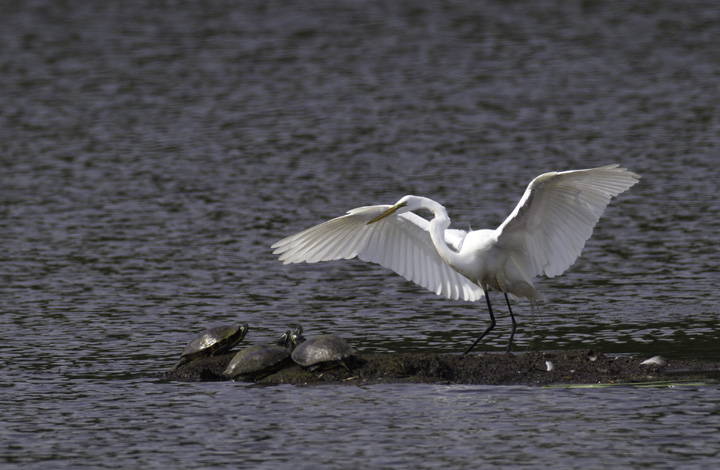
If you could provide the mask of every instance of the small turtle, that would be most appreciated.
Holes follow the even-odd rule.
[[[242,340],[245,336],[249,328],[247,322],[237,326],[223,325],[212,327],[194,336],[186,346],[177,364],[170,369],[171,373],[181,366],[206,356],[210,356],[219,354],[229,350]]]
[[[295,336],[293,331],[288,330],[274,345],[256,345],[245,348],[239,351],[232,359],[223,373],[223,375],[231,379],[244,378],[255,380],[265,377],[280,369],[291,362],[290,356],[295,344],[291,341]],[[301,332],[303,328],[299,327],[294,332]]]
[[[342,366],[349,370],[348,361],[354,356],[355,352],[353,348],[343,339],[333,334],[326,334],[311,338],[306,340],[301,334],[302,330],[299,333],[293,340],[297,345],[291,355],[292,360],[298,364],[311,370],[328,369],[337,366]]]

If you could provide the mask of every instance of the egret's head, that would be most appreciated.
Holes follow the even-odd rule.
[[[371,220],[367,223],[368,225],[374,223],[391,215],[397,213],[395,212],[401,213],[413,210],[413,207],[409,207],[410,202],[414,196],[404,196],[394,205],[386,211],[377,217]]]

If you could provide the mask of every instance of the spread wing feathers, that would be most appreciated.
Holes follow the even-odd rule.
[[[507,219],[498,228],[498,246],[511,251],[511,257],[522,271],[529,276],[545,275],[549,277],[560,275],[575,262],[611,198],[625,191],[638,182],[640,176],[616,165],[610,165],[593,169],[546,173],[537,177],[531,182],[517,206]]]
[[[476,300],[484,295],[481,288],[451,268],[439,255],[431,239],[428,221],[410,212],[392,215],[370,225],[366,223],[388,210],[391,205],[377,205],[352,209],[345,215],[315,226],[272,244],[274,251],[284,263],[316,262],[357,257],[362,260],[379,264],[394,271],[409,280],[438,294],[453,299]],[[462,241],[463,231],[453,230],[447,234],[449,246],[458,246]]]

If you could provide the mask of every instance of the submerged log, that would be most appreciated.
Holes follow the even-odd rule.
[[[308,371],[295,363],[255,382],[267,384],[294,384],[298,385],[328,383],[370,384],[385,383],[436,383],[459,384],[513,385],[608,384],[673,381],[678,382],[720,377],[720,364],[689,361],[648,361],[644,358],[625,356],[610,356],[590,350],[538,352],[500,354],[496,353],[469,354],[393,353],[364,354],[350,363],[348,369],[341,367],[320,371]],[[207,381],[228,380],[221,374],[236,352],[232,352],[218,356],[204,358],[160,375],[163,379],[185,381]]]

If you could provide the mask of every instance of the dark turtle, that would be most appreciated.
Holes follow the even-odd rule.
[[[326,334],[311,338],[306,340],[301,334],[302,329],[294,340],[297,344],[291,355],[292,360],[298,364],[311,370],[326,369],[338,366],[342,366],[349,370],[348,362],[355,353],[354,349],[343,339],[333,334]]]
[[[289,330],[274,344],[270,345],[256,345],[244,348],[234,356],[223,373],[223,375],[231,379],[243,378],[255,380],[265,377],[280,369],[291,362],[290,355],[293,349],[294,345],[291,338],[295,337],[293,331]],[[302,331],[302,327],[298,327],[295,331]]]
[[[229,350],[242,340],[245,336],[249,328],[246,322],[237,326],[223,325],[212,327],[194,336],[186,346],[177,364],[170,369],[170,372],[174,371],[181,366],[201,358],[219,354]]]

